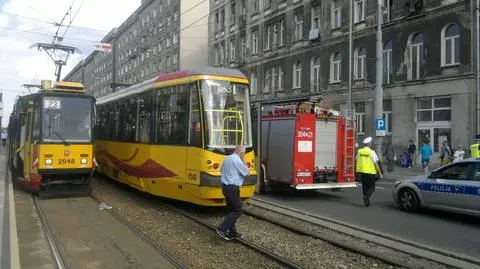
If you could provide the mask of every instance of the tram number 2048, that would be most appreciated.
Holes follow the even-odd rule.
[[[58,159],[58,164],[62,165],[69,164],[75,164],[75,159]]]

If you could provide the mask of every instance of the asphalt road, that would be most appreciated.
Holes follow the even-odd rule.
[[[421,212],[412,214],[404,212],[393,202],[391,192],[392,182],[378,182],[376,191],[371,199],[371,204],[369,208],[364,207],[360,188],[347,188],[340,191],[325,190],[314,192],[283,191],[270,194],[256,196],[266,200],[304,211],[358,226],[432,247],[478,258],[480,254],[480,219],[468,216],[431,210],[422,210]]]

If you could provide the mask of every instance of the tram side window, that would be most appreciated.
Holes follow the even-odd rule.
[[[112,104],[111,104],[109,108],[110,113],[109,114],[108,120],[111,125],[111,139],[113,140],[120,141],[122,140],[121,136],[120,123],[121,125],[120,116],[121,106],[119,102],[116,103]]]
[[[150,143],[151,130],[150,126],[151,126],[152,113],[153,103],[153,95],[149,93],[141,96],[138,99],[139,108],[138,123],[138,131],[137,142],[144,143]]]
[[[189,120],[189,137],[188,145],[202,146],[201,133],[202,133],[201,122],[201,117],[199,99],[199,94],[198,90],[197,83],[193,83],[189,85],[190,89],[190,93],[189,98],[190,98],[189,107],[189,111],[190,115]]]
[[[33,121],[33,125],[32,134],[33,140],[38,140],[40,139],[40,135],[41,117],[41,108],[40,106],[41,104],[37,102],[37,103],[34,110]]]
[[[120,110],[120,122],[122,123],[122,127],[119,131],[120,137],[118,140],[126,142],[134,142],[136,133],[136,125],[137,109],[137,105],[136,98],[130,98],[121,101]]]
[[[186,116],[187,98],[188,94],[186,88],[176,86],[174,87],[162,88],[157,90],[156,97],[156,104],[157,108],[156,119],[156,137],[155,142],[158,144],[175,144],[173,145],[185,144],[186,140]]]

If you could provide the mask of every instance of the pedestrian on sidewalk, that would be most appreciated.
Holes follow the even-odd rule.
[[[460,161],[464,159],[465,151],[464,151],[462,146],[460,146],[455,152],[453,157],[454,157],[453,161],[454,163]]]
[[[372,148],[372,137],[368,137],[363,140],[364,147],[358,150],[356,158],[357,162],[356,167],[356,172],[358,173],[360,180],[362,184],[363,198],[364,204],[367,208],[370,204],[370,199],[375,190],[375,182],[378,174],[379,174],[379,178],[383,178],[383,174],[380,169],[378,161],[379,161],[378,156]]]
[[[415,144],[414,144],[413,140],[409,140],[409,145],[408,143],[407,149],[409,156],[409,167],[414,167],[415,163],[415,157],[416,149],[417,149]]]
[[[2,142],[3,147],[4,147],[6,146],[7,134],[5,131],[6,130],[2,130],[1,136]]]
[[[243,184],[244,178],[249,174],[249,170],[246,164],[245,157],[245,147],[241,146],[236,146],[234,153],[226,157],[223,162],[220,170],[221,174],[222,190],[223,195],[225,196],[228,214],[221,224],[217,227],[216,231],[224,240],[231,240],[237,238],[241,238],[243,235],[237,232],[235,225],[242,212],[242,202],[240,198],[240,188]]]
[[[444,140],[443,142],[442,140],[442,145],[440,150],[440,154],[441,164],[442,166],[448,164],[450,161],[450,157],[451,159],[452,154],[451,150],[446,140]]]
[[[432,153],[432,150],[429,144],[429,141],[425,140],[424,143],[420,149],[421,158],[422,166],[425,172],[425,174],[428,174],[428,167]]]
[[[387,161],[387,171],[389,172],[393,172],[393,164],[395,160],[396,162],[396,156],[393,147],[391,143],[386,143],[384,148],[383,157],[384,155]]]

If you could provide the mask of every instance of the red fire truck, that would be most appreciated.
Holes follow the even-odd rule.
[[[257,191],[261,193],[269,190],[273,186],[281,186],[290,187],[300,190],[325,189],[333,189],[357,186],[355,178],[355,131],[354,112],[348,112],[343,116],[337,111],[316,106],[319,103],[304,102],[293,105],[261,105],[261,112],[258,136],[260,144],[257,148],[261,162],[260,176]]]

